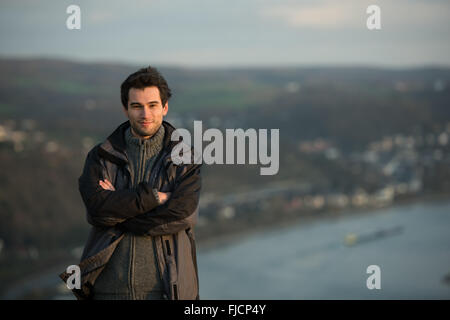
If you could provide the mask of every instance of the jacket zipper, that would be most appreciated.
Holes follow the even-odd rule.
[[[129,274],[130,281],[131,297],[134,301],[135,297],[134,276],[135,251],[135,237],[132,233],[131,236],[131,240],[130,269],[130,276]],[[135,180],[136,184],[135,184],[134,188],[136,188],[136,185],[140,183],[143,179],[145,172],[144,164],[145,154],[145,142],[143,141],[142,140],[139,146],[139,156],[140,154],[138,173],[141,175],[137,176],[137,178],[135,174]]]
[[[138,177],[137,184],[138,184],[144,180],[145,172],[145,162],[144,164],[146,149],[146,145],[144,141],[142,140],[141,139],[140,150],[140,171],[139,169],[140,176]]]

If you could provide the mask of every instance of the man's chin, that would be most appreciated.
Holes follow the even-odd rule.
[[[152,129],[144,129],[138,128],[140,129],[133,128],[134,132],[140,136],[141,137],[149,137],[153,136],[156,132],[156,130]]]

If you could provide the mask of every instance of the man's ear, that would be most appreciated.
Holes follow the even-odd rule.
[[[165,106],[163,108],[163,116],[167,116],[166,115],[168,111],[168,102],[166,102]]]

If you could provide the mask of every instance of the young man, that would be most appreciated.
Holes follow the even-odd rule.
[[[104,142],[96,146],[88,153],[83,172],[79,180],[79,189],[87,211],[87,219],[92,228],[79,265],[81,272],[81,288],[72,290],[78,299],[199,299],[198,276],[194,233],[193,229],[198,215],[198,208],[201,185],[200,165],[195,163],[175,165],[171,158],[171,151],[178,142],[170,139],[175,128],[162,118],[168,113],[168,103],[171,93],[166,81],[155,68],[146,67],[130,75],[121,85],[121,98],[124,112],[128,120],[120,125]],[[65,282],[71,274],[63,273],[61,277]]]

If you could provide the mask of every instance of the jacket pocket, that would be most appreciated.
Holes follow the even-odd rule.
[[[170,256],[172,254],[169,240],[166,239],[165,241],[166,245],[166,250],[168,255]]]
[[[194,235],[191,228],[187,228],[189,229],[186,229],[186,233],[189,239],[190,243],[191,251],[191,255],[194,268],[195,272],[196,281],[197,285],[197,296],[198,298],[199,285],[198,270],[196,252],[196,247]]]
[[[179,299],[178,294],[178,288],[177,284],[173,284],[172,288],[173,292],[174,300],[178,300]]]
[[[175,264],[175,258],[173,255],[173,251],[171,247],[170,242],[167,238],[165,241],[166,245],[166,251],[170,262],[168,263],[173,267]],[[178,300],[179,298],[178,285],[176,281],[171,283],[172,296],[174,300]],[[178,269],[178,266],[175,267]]]
[[[176,246],[175,241],[171,235],[162,236],[162,243],[164,251],[164,257],[167,270],[168,278],[169,289],[171,294],[171,299],[179,299],[179,295],[178,272],[179,268],[178,261],[176,258],[177,250]]]

